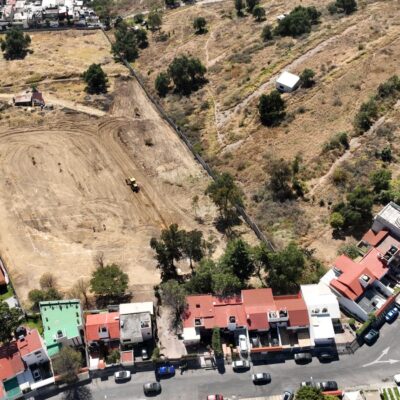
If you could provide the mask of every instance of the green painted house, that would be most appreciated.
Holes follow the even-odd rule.
[[[83,344],[84,332],[82,310],[79,300],[59,300],[55,301],[48,301],[40,302],[40,311],[42,319],[44,340],[50,357],[55,356],[63,345],[77,347]]]

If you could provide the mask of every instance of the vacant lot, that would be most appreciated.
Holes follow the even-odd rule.
[[[88,277],[95,264],[96,255],[103,251],[106,262],[118,262],[128,274],[136,299],[152,295],[152,285],[159,283],[159,274],[149,242],[151,237],[159,235],[161,229],[174,222],[185,228],[202,230],[206,238],[213,237],[217,242],[217,254],[221,237],[212,227],[215,210],[203,193],[208,181],[207,177],[175,134],[159,117],[134,81],[122,79],[117,85],[117,94],[108,117],[97,118],[75,113],[71,115],[56,110],[42,114],[37,111],[29,113],[21,109],[10,108],[3,113],[0,128],[1,180],[0,220],[1,252],[9,267],[14,282],[20,294],[25,297],[28,290],[36,286],[42,273],[49,271],[55,273],[63,290],[67,290],[79,277]],[[206,221],[202,225],[196,224],[190,200],[196,195],[200,197],[198,214]],[[136,177],[140,187],[139,193],[133,193],[123,180],[131,176]]]
[[[150,87],[154,87],[154,80],[158,72],[165,69],[177,54],[190,54],[200,58],[207,67],[208,84],[188,98],[170,94],[162,102],[179,124],[183,126],[213,164],[221,170],[227,170],[234,174],[243,187],[247,196],[247,205],[264,230],[274,235],[276,242],[283,244],[293,239],[318,249],[320,258],[331,260],[342,240],[333,240],[328,223],[329,206],[343,196],[343,191],[334,186],[331,179],[324,179],[334,160],[321,154],[323,146],[334,134],[345,131],[351,136],[353,118],[361,103],[369,98],[379,84],[398,72],[400,52],[400,3],[391,1],[358,1],[358,11],[349,16],[330,15],[327,11],[328,0],[320,1],[307,0],[295,4],[290,0],[261,2],[267,13],[267,21],[258,24],[250,15],[240,18],[235,15],[232,1],[183,8],[171,11],[165,15],[163,28],[169,35],[165,42],[158,41],[155,34],[149,48],[143,52],[137,64]],[[288,117],[281,126],[274,128],[263,127],[259,122],[257,106],[259,96],[273,89],[276,77],[284,68],[299,75],[306,67],[316,72],[316,85],[310,89],[302,89],[285,96]],[[265,187],[268,178],[266,170],[272,158],[283,158],[290,162],[297,156],[301,158],[301,172],[308,201],[274,203]],[[259,36],[265,24],[276,26],[276,16],[300,4],[304,6],[315,5],[322,13],[319,25],[314,26],[311,33],[294,39],[277,37],[264,44]],[[362,160],[369,160],[369,166],[363,169],[364,175],[378,165],[366,148],[368,141],[364,139],[353,143],[359,150],[353,154],[353,146],[347,160],[352,167],[350,174],[356,176]],[[195,35],[192,25],[195,16],[205,16],[209,31],[203,35]],[[398,129],[393,129],[393,135],[398,135]],[[385,146],[387,142],[381,140],[380,145]],[[394,140],[392,150],[397,151]],[[326,251],[327,242],[331,247]],[[396,173],[396,165],[391,166]]]

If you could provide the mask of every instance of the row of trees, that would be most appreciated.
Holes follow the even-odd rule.
[[[306,7],[301,6],[297,6],[284,18],[280,20],[274,31],[275,35],[286,36],[290,36],[295,37],[310,32],[312,25],[315,25],[319,23],[319,18],[321,14],[314,6]]]
[[[162,97],[166,96],[171,89],[171,80],[173,83],[175,92],[185,96],[189,95],[200,88],[206,81],[205,75],[206,71],[206,67],[202,64],[198,58],[181,55],[182,56],[175,57],[169,66],[166,72],[159,73],[155,81],[155,88],[158,94]]]

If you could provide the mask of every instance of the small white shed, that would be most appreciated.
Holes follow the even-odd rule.
[[[277,78],[276,83],[276,89],[280,91],[281,92],[291,92],[295,90],[299,86],[300,82],[300,77],[296,75],[286,71],[285,71],[281,73],[281,75]]]

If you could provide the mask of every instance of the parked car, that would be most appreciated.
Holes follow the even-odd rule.
[[[114,376],[115,382],[120,382],[129,380],[131,377],[131,373],[130,371],[122,370],[123,371],[119,371],[115,372]]]
[[[148,354],[147,349],[144,348],[141,350],[141,354],[142,360],[147,360],[149,359],[149,355]]]
[[[254,384],[258,384],[269,383],[271,382],[271,375],[268,373],[263,372],[261,373],[252,374],[252,380]]]
[[[294,394],[291,390],[287,389],[289,390],[285,390],[282,396],[282,400],[293,400],[294,398]]]
[[[300,364],[304,364],[309,363],[312,361],[312,357],[311,353],[303,352],[305,353],[297,353],[294,355],[294,359],[296,363]]]
[[[338,390],[338,385],[336,381],[321,381],[323,382],[318,382],[316,383],[316,387],[320,389],[322,391],[334,391]]]
[[[398,312],[397,308],[392,308],[386,313],[384,319],[385,317],[386,322],[391,323],[395,321],[399,314],[399,310]]]
[[[156,382],[148,382],[143,385],[144,394],[146,395],[150,395],[160,393],[161,391],[161,387],[160,383]]]
[[[216,395],[209,395],[207,396],[207,400],[224,400],[223,395],[219,394],[214,394]]]
[[[246,336],[244,334],[240,334],[242,335],[239,335],[239,348],[241,353],[243,354],[247,354],[248,350],[248,345]]]
[[[395,383],[398,385],[400,385],[400,374],[395,374],[393,378]]]
[[[235,371],[246,370],[250,368],[250,362],[247,360],[237,360],[232,363],[233,370]]]
[[[310,381],[305,381],[301,382],[300,386],[303,387],[307,387],[307,386],[311,387],[315,386],[315,383]]]
[[[175,375],[175,368],[173,365],[170,365],[166,366],[162,366],[158,368],[156,372],[159,377],[167,376],[171,376]]]
[[[379,332],[373,329],[372,329],[364,336],[364,340],[366,344],[371,345],[372,345],[378,340],[379,336]]]

